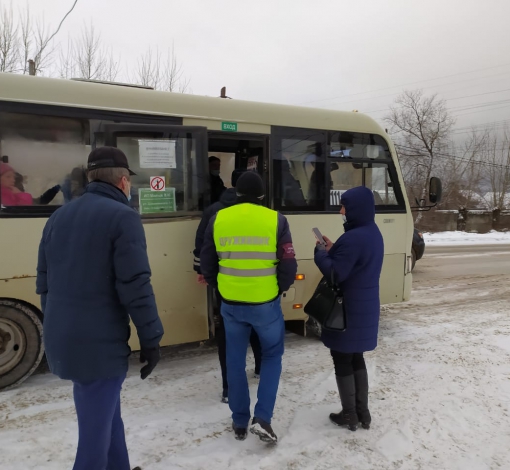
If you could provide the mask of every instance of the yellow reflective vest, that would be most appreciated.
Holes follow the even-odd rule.
[[[277,278],[277,248],[278,216],[277,212],[259,205],[247,203],[242,203],[220,210],[217,214],[213,229],[215,245],[219,260],[218,288],[222,298],[229,301],[258,304],[267,302],[276,298],[279,293]]]

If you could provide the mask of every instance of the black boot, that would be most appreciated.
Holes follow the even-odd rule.
[[[358,424],[358,417],[356,411],[356,393],[354,375],[344,377],[336,376],[336,379],[342,406],[342,411],[339,413],[331,413],[329,417],[333,423],[339,426],[347,426],[349,430],[356,431]]]
[[[356,408],[358,419],[364,429],[369,429],[371,422],[371,416],[368,407],[368,390],[369,392],[368,377],[367,370],[365,369],[354,371],[355,384],[356,390]]]

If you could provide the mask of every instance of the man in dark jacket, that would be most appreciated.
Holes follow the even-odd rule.
[[[131,172],[125,155],[118,148],[102,147],[92,151],[88,160],[88,175],[90,182],[83,196],[63,206],[52,215],[45,226],[39,250],[37,273],[37,293],[41,295],[41,303],[44,316],[44,342],[50,370],[61,378],[73,381],[75,404],[78,418],[79,438],[74,470],[107,469],[130,470],[129,460],[120,410],[120,391],[128,369],[130,318],[136,327],[141,346],[140,362],[149,362],[141,369],[141,378],[145,379],[152,371],[159,360],[159,343],[163,333],[150,280],[151,273],[147,255],[144,230],[139,216],[128,204]]]
[[[278,439],[270,425],[275,404],[281,371],[285,329],[280,300],[281,293],[289,289],[295,279],[297,268],[289,225],[284,216],[261,205],[264,195],[263,181],[258,174],[250,171],[243,174],[236,183],[237,204],[221,210],[213,217],[208,225],[200,258],[202,272],[208,284],[218,289],[222,299],[221,312],[225,325],[227,349],[227,375],[229,390],[229,401],[236,440],[246,439],[250,416],[250,399],[246,373],[246,351],[251,331],[254,328],[261,342],[262,359],[258,398],[250,431],[260,437],[262,441],[275,443]]]
[[[327,243],[325,247],[318,245],[315,254],[315,262],[324,276],[330,277],[333,270],[335,280],[343,294],[343,301],[346,317],[346,329],[342,332],[322,331],[323,344],[330,349],[334,362],[336,378],[342,405],[342,412],[330,414],[331,421],[340,426],[346,426],[355,431],[359,422],[368,430],[371,418],[368,408],[368,377],[363,353],[376,348],[380,313],[379,280],[382,267],[384,252],[383,238],[375,222],[375,208],[373,192],[365,187],[356,187],[345,192],[341,197],[341,214],[345,221],[344,226],[345,233],[333,244],[327,237],[323,237]]]
[[[237,197],[235,187],[238,179],[246,170],[237,169],[232,172],[231,181],[232,187],[223,192],[219,201],[208,207],[204,212],[200,223],[196,233],[194,255],[194,263],[193,267],[197,274],[197,279],[200,284],[207,284],[201,271],[200,266],[200,252],[202,248],[205,233],[208,225],[212,217],[220,210],[233,205],[237,202]],[[228,403],[228,387],[226,357],[226,339],[224,322],[219,310],[221,302],[219,292],[215,288],[213,297],[214,301],[213,312],[215,328],[214,334],[217,342],[218,353],[222,377],[222,403]],[[255,369],[254,373],[257,378],[260,374],[261,356],[261,351],[260,342],[255,331],[253,328],[250,337],[250,341],[255,361]]]
[[[212,204],[218,201],[223,193],[227,189],[225,186],[220,176],[221,165],[221,161],[218,157],[212,156],[209,159],[210,186],[210,201]]]

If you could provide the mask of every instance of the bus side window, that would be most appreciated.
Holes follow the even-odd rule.
[[[399,206],[389,169],[392,164],[391,157],[388,147],[383,138],[377,135],[348,132],[331,132],[330,144],[329,161],[338,168],[331,171],[331,180],[329,205],[332,210],[339,206],[341,195],[347,190],[354,187],[363,185],[373,191],[375,206]]]
[[[60,205],[65,202],[62,190],[67,176],[71,174],[74,168],[84,166],[90,150],[88,120],[21,113],[0,112],[0,153],[9,157],[8,169],[4,164],[2,171],[7,177],[3,176],[1,181],[2,187],[1,200],[2,206],[51,205]],[[9,174],[6,170],[14,170],[14,177],[12,186]]]
[[[315,138],[316,132],[312,131],[299,130],[294,137],[288,130],[289,138],[283,136],[279,142],[278,148],[273,151],[273,196],[275,209],[286,211],[308,212],[313,211],[325,211],[325,188],[324,184],[325,174],[325,162],[321,135]],[[306,137],[299,134],[308,133]]]

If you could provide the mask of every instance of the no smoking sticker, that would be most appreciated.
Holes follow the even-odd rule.
[[[163,177],[159,176],[153,176],[155,177],[150,177],[150,187],[152,191],[164,191],[165,189],[165,180]]]

